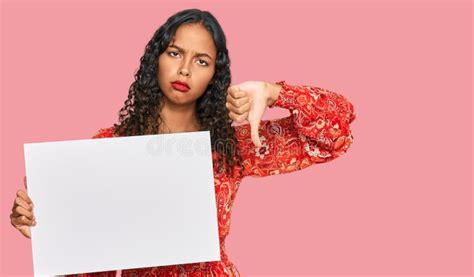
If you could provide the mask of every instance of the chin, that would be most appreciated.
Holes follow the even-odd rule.
[[[166,101],[169,102],[174,105],[189,105],[196,101],[188,97],[178,97],[171,95],[171,97],[165,96],[167,98]]]

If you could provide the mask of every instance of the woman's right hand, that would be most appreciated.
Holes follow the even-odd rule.
[[[27,192],[20,189],[17,192],[16,196],[10,217],[12,225],[22,233],[26,238],[31,238],[30,226],[35,226],[36,224],[35,218],[33,212],[33,204],[32,200],[28,196]],[[27,189],[26,175],[24,181],[25,188]]]

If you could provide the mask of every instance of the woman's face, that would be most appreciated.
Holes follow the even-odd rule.
[[[164,95],[164,105],[187,106],[194,106],[195,102],[205,91],[215,72],[216,49],[211,34],[200,24],[182,24],[176,31],[174,39],[163,53],[159,56],[158,63],[158,75],[159,85]],[[190,90],[183,92],[173,87],[172,82],[179,81],[187,83]]]

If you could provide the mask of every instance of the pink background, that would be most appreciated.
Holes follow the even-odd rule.
[[[227,37],[232,63],[233,84],[247,80],[286,81],[291,84],[311,84],[343,93],[354,105],[358,117],[352,125],[354,143],[345,156],[326,164],[320,164],[291,174],[244,179],[235,202],[230,235],[227,239],[227,253],[243,275],[306,274],[310,275],[421,274],[470,274],[472,267],[472,66],[472,9],[470,1],[291,1],[251,3],[247,2],[176,2],[172,4],[154,1],[114,1],[2,1],[1,114],[1,276],[30,276],[32,272],[31,242],[10,225],[9,216],[16,191],[23,188],[24,164],[23,143],[90,138],[99,128],[108,127],[115,122],[146,44],[156,29],[172,14],[185,8],[198,8],[211,11],[221,23]],[[272,109],[265,116],[272,118],[288,115],[286,110]]]

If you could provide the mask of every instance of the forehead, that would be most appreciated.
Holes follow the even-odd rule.
[[[208,53],[215,57],[216,52],[216,48],[212,37],[208,30],[200,24],[182,24],[176,31],[175,35],[174,40],[174,44],[178,45],[188,51],[200,53]],[[173,41],[172,40],[169,45],[173,45]]]

